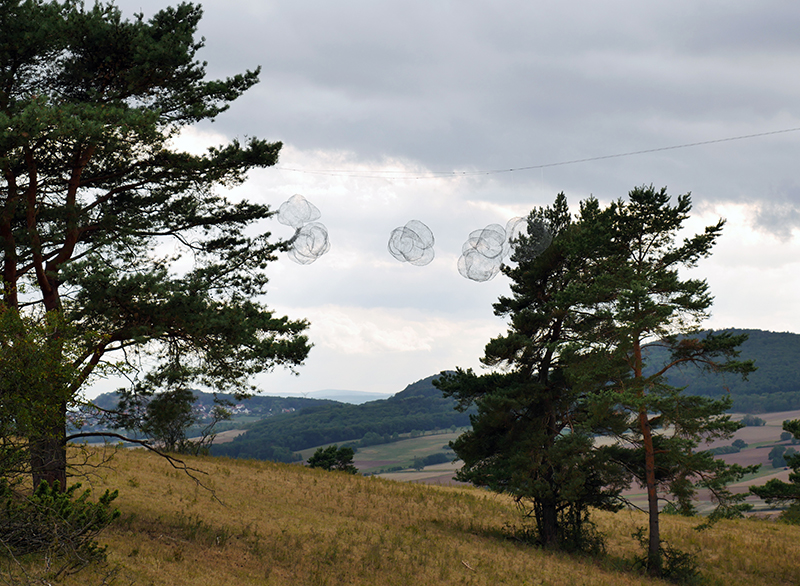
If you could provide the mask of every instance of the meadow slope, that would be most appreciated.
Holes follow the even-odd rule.
[[[110,463],[82,481],[97,491],[110,487],[121,490],[117,503],[123,517],[102,535],[101,542],[109,546],[109,563],[119,569],[116,583],[144,585],[373,585],[377,586],[404,585],[641,585],[658,583],[625,569],[638,548],[630,533],[647,521],[641,513],[628,511],[615,514],[599,513],[595,516],[599,528],[608,534],[608,556],[596,559],[539,550],[509,538],[507,528],[520,523],[514,504],[497,495],[468,487],[431,486],[314,470],[298,465],[209,458],[186,458],[188,464],[207,473],[198,475],[213,494],[158,457],[141,450],[121,450]],[[662,516],[662,533],[675,547],[700,553],[701,568],[708,584],[731,586],[800,584],[800,528],[759,520],[726,521],[705,532],[694,531],[695,520]],[[65,584],[88,584],[91,576],[78,574]]]

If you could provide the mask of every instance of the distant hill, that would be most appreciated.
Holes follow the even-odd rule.
[[[248,399],[237,400],[231,395],[219,394],[217,398],[230,402],[231,420],[218,423],[215,428],[217,432],[233,429],[240,429],[250,423],[285,413],[290,413],[309,406],[321,406],[339,404],[331,400],[294,397],[254,396]],[[203,417],[209,417],[214,404],[214,394],[193,390],[196,399],[194,405],[195,409],[200,415],[200,422],[188,430],[189,437],[199,434],[209,420]],[[107,425],[90,409],[84,409],[81,418],[81,431],[100,431],[108,429]],[[100,395],[92,400],[93,404],[104,410],[112,411],[117,408],[119,397],[117,392],[109,392]]]
[[[733,400],[732,411],[747,413],[764,413],[800,409],[800,335],[786,332],[780,333],[758,330],[727,329],[722,331],[748,335],[748,339],[741,347],[740,360],[753,359],[758,370],[743,381],[738,376],[703,373],[693,366],[670,374],[667,381],[673,386],[686,388],[687,393],[704,396],[719,397],[729,392]]]
[[[329,399],[298,397],[281,397],[257,395],[243,400],[237,400],[231,395],[218,393],[217,397],[222,400],[227,401],[239,406],[238,412],[246,411],[249,415],[257,417],[268,417],[272,415],[295,410],[314,405],[329,404],[335,402]],[[104,409],[115,409],[118,402],[118,395],[115,391],[99,395],[91,402]],[[214,404],[215,394],[196,390],[192,390],[196,398],[195,405],[208,407]]]
[[[296,451],[325,444],[364,441],[388,441],[394,435],[469,425],[468,415],[454,411],[455,402],[451,399],[445,399],[432,383],[437,374],[408,385],[402,392],[388,398],[363,402],[371,394],[329,390],[309,393],[319,398],[258,396],[239,402],[233,422],[226,422],[220,430],[242,426],[242,422],[248,422],[248,431],[231,442],[214,446],[213,454],[225,456],[289,461],[297,460]],[[696,368],[687,368],[670,376],[668,382],[674,386],[686,387],[686,393],[716,397],[729,393],[733,399],[733,412],[762,413],[800,409],[800,334],[731,329],[727,332],[748,334],[749,338],[741,348],[741,359],[753,359],[758,369],[746,382],[734,377],[700,373]],[[214,395],[197,392],[198,404],[211,403]],[[347,399],[348,395],[352,404],[329,400],[320,397]],[[98,403],[116,400],[110,395],[98,397]],[[653,362],[658,362],[659,357],[656,351],[651,357]]]
[[[316,399],[337,401],[338,402],[354,404],[361,404],[370,401],[385,399],[389,398],[392,394],[384,393],[359,391],[333,390],[328,389],[326,390],[315,391],[302,395],[305,397]]]
[[[413,432],[464,426],[470,424],[468,414],[455,412],[455,401],[445,397],[431,384],[438,374],[409,385],[402,391],[387,399],[369,402],[359,405],[339,404],[317,405],[305,407],[295,412],[274,417],[252,424],[246,433],[227,443],[212,447],[212,454],[223,456],[291,461],[295,459],[294,452],[311,447],[337,442],[365,441],[377,443],[390,440],[393,435]]]

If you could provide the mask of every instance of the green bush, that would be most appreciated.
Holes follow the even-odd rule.
[[[733,445],[727,446],[721,446],[714,448],[712,448],[708,451],[715,455],[719,455],[736,453],[740,452],[740,448]]]
[[[308,465],[313,468],[320,468],[330,471],[343,471],[352,474],[359,472],[353,463],[354,452],[352,448],[346,447],[337,448],[337,445],[332,445],[325,448],[318,448],[308,461]]]
[[[0,541],[2,548],[0,555],[7,557],[17,557],[41,553],[54,564],[53,576],[75,573],[93,562],[105,561],[106,548],[99,545],[95,540],[99,533],[119,516],[119,511],[111,508],[111,504],[116,498],[119,492],[106,490],[96,503],[88,501],[91,491],[87,490],[78,496],[76,494],[81,485],[75,484],[62,493],[57,482],[53,486],[43,481],[30,497],[18,495],[4,479],[0,484],[0,500],[2,507],[0,514]]]
[[[763,419],[750,414],[747,414],[742,418],[741,423],[745,426],[764,426],[767,422]]]
[[[443,453],[439,452],[440,453],[431,454],[424,457],[422,461],[425,466],[432,465],[449,462],[452,458]]]

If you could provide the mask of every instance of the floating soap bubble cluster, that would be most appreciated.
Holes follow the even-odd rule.
[[[321,217],[321,213],[318,208],[306,200],[304,196],[298,194],[294,195],[281,205],[278,211],[277,218],[279,222],[297,229],[301,228],[304,224],[315,221]]]
[[[534,222],[529,226],[525,218],[517,217],[510,219],[505,228],[498,224],[491,224],[485,228],[471,232],[468,239],[462,247],[462,254],[458,261],[458,269],[460,274],[466,278],[480,282],[491,280],[499,273],[503,260],[511,254],[514,241],[527,230],[534,247],[530,249],[531,257],[537,256],[552,242],[552,237],[546,225],[540,221]]]
[[[546,222],[540,219],[530,221],[522,217],[514,217],[504,227],[499,224],[491,224],[482,229],[472,231],[462,247],[462,253],[458,261],[458,270],[461,275],[471,280],[481,282],[491,280],[499,273],[503,261],[510,256],[518,238],[523,234],[524,246],[518,253],[528,261],[541,254],[552,243],[552,234]],[[301,195],[294,195],[280,206],[277,216],[278,221],[295,229],[295,235],[288,241],[292,245],[288,257],[298,264],[310,264],[331,249],[327,229],[321,222],[314,221],[321,217],[320,210]],[[399,261],[418,266],[428,265],[434,258],[434,236],[429,227],[419,220],[411,220],[404,225],[391,231],[387,247],[390,254]]]
[[[301,195],[294,195],[280,206],[277,216],[278,222],[295,228],[296,232],[290,240],[292,247],[288,252],[288,257],[298,264],[311,264],[321,256],[330,250],[330,245],[327,228],[321,223],[313,221],[321,218],[321,213],[318,208],[309,202]]]
[[[322,224],[318,222],[312,222],[299,228],[292,239],[292,247],[288,252],[289,258],[299,264],[311,264],[321,256],[330,250],[330,244],[326,227]]]
[[[390,236],[388,244],[388,251],[394,258],[402,262],[408,262],[413,265],[422,266],[429,264],[433,259],[435,255],[433,247],[435,240],[432,232],[423,222],[416,220],[411,220],[403,227],[399,227],[393,230]]]

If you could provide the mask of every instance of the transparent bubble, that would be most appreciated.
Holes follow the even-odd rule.
[[[528,222],[528,227],[529,245],[528,255],[538,256],[552,244],[553,237],[548,225],[545,221],[539,219]]]
[[[462,254],[458,261],[458,269],[460,274],[466,278],[480,282],[490,280],[498,274],[503,259],[508,248],[507,243],[506,230],[498,224],[491,224],[485,228],[471,232],[467,240],[462,247]]]
[[[506,236],[504,228],[498,224],[491,224],[485,228],[471,232],[467,241],[462,247],[462,254],[470,250],[474,250],[483,256],[490,258],[498,258],[502,259],[504,244],[506,240]]]
[[[423,266],[429,264],[435,256],[434,249],[435,238],[432,232],[423,222],[416,220],[411,220],[403,227],[396,228],[391,232],[387,248],[390,254],[396,259],[402,262],[408,262],[416,266]]]
[[[472,231],[462,247],[462,254],[458,261],[458,272],[466,278],[479,282],[491,280],[499,273],[504,259],[509,257],[517,244],[516,240],[523,234],[525,258],[534,258],[543,252],[552,242],[552,235],[546,223],[541,220],[528,221],[521,217],[515,217],[508,221],[505,228],[497,224],[492,224],[483,229]]]
[[[330,250],[330,244],[327,229],[323,224],[316,222],[312,222],[298,229],[295,235],[292,239],[292,248],[287,252],[290,259],[299,264],[311,264],[321,256]]]
[[[473,281],[482,282],[493,279],[498,273],[502,262],[494,258],[490,258],[483,255],[475,249],[470,249],[463,253],[458,260],[458,270],[461,275]]]
[[[277,218],[280,223],[291,226],[296,229],[301,227],[305,224],[316,220],[321,217],[321,213],[318,208],[306,200],[304,196],[296,194],[281,205],[278,211]]]
[[[504,244],[504,258],[507,258],[511,253],[513,249],[513,242],[518,238],[520,234],[525,233],[527,226],[526,218],[522,217],[515,217],[507,222],[505,230],[506,236],[506,240]]]

